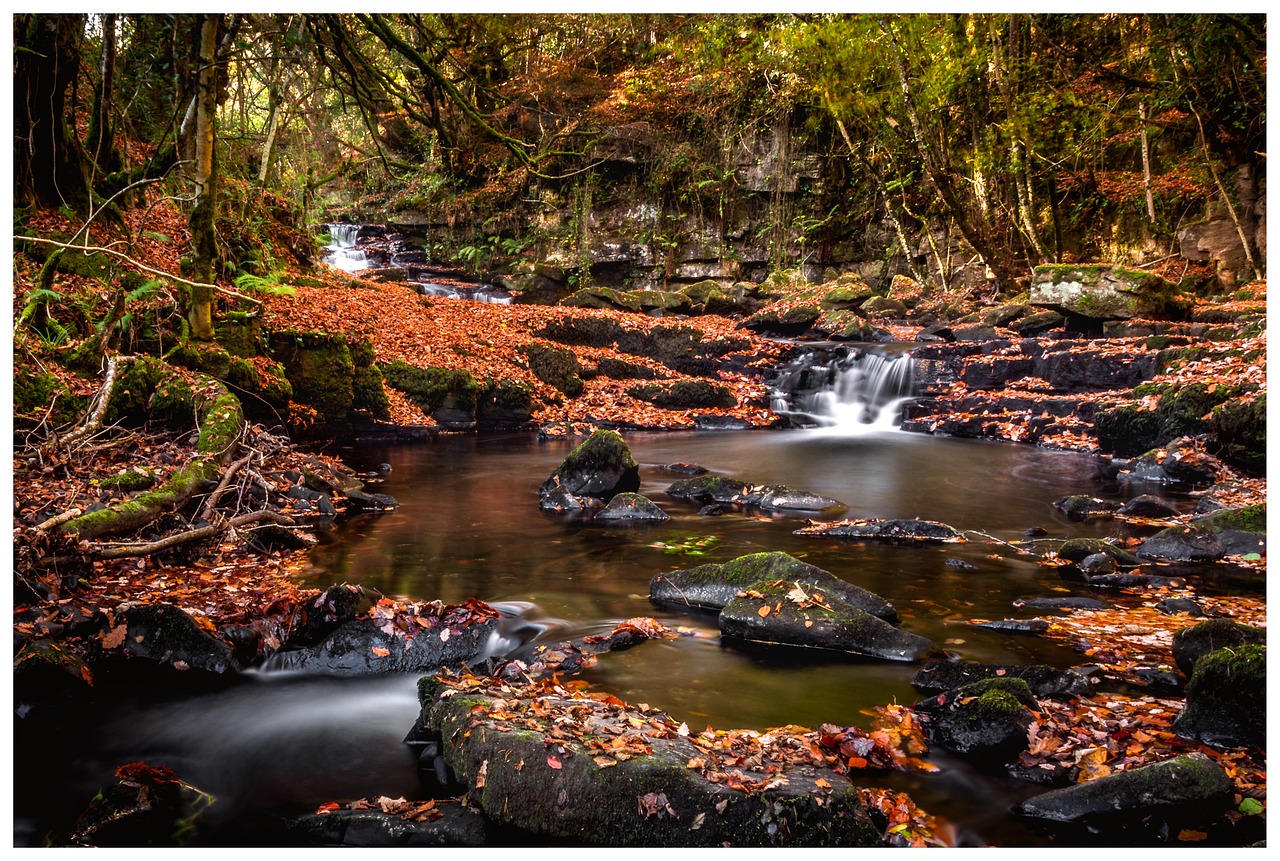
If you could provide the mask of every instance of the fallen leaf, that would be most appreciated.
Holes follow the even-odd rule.
[[[562,764],[559,758],[553,755],[549,755],[547,758],[547,763],[552,769],[559,770],[562,768]]]

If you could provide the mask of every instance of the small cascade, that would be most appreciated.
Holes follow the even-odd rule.
[[[841,347],[834,350],[814,350],[806,352],[782,369],[774,385],[772,409],[798,427],[819,428],[838,435],[849,435],[897,430],[902,406],[913,398],[912,359],[909,353],[899,352],[857,350]]]
[[[347,272],[354,272],[369,268],[370,264],[366,252],[356,248],[361,228],[360,224],[340,223],[328,224],[331,243],[327,247],[329,252],[324,259],[326,263]]]

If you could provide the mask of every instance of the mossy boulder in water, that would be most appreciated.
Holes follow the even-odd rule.
[[[918,519],[854,519],[835,522],[815,522],[795,531],[794,534],[809,537],[826,537],[857,540],[876,540],[894,543],[935,542],[952,543],[965,541],[960,533],[952,527],[946,524]]]
[[[551,841],[605,847],[877,846],[882,839],[849,779],[813,762],[779,761],[776,765],[723,764],[715,750],[695,743],[697,739],[666,714],[546,680],[523,688],[493,680],[424,678],[420,683],[421,715],[410,736],[433,737],[455,779],[467,787],[467,797],[496,826],[521,829]]]
[[[929,640],[896,627],[836,597],[783,580],[757,583],[729,601],[719,615],[718,622],[722,636],[762,643],[824,649],[895,661],[915,661],[934,646]]]
[[[1219,649],[1250,644],[1260,645],[1266,642],[1265,629],[1239,623],[1229,619],[1222,618],[1209,620],[1177,631],[1172,639],[1172,652],[1176,664],[1183,673],[1190,676],[1197,661],[1201,658]]]
[[[1219,649],[1197,661],[1185,690],[1186,704],[1173,723],[1173,730],[1179,734],[1216,747],[1255,747],[1266,750],[1266,645],[1247,644]]]
[[[1058,498],[1052,506],[1073,520],[1081,520],[1112,517],[1119,506],[1113,502],[1083,495],[1071,495]]]
[[[1232,801],[1234,785],[1221,766],[1202,754],[1191,754],[1151,765],[1119,772],[1029,798],[1014,808],[1021,815],[1061,822],[1081,822],[1095,825],[1159,814],[1179,825],[1179,816],[1197,809],[1201,814],[1211,811],[1225,811]]]
[[[761,485],[735,478],[716,475],[701,475],[675,482],[667,488],[666,493],[674,497],[703,505],[714,504],[756,507],[768,512],[815,512],[847,509],[844,503],[822,495],[784,485]]]
[[[539,497],[544,500],[554,495],[568,494],[577,497],[591,497],[608,500],[620,493],[638,491],[640,486],[639,467],[622,437],[616,431],[598,430],[573,450],[539,488]]]
[[[843,580],[823,569],[797,559],[783,552],[765,552],[742,556],[725,563],[713,563],[693,568],[661,573],[652,578],[649,589],[650,601],[665,606],[688,607],[713,611],[720,611],[741,592],[757,584],[781,580],[834,597],[881,619],[894,622],[897,617],[895,608],[882,597]]]
[[[1014,666],[955,661],[938,660],[928,662],[911,681],[912,686],[923,693],[940,694],[987,678],[1017,678],[1025,681],[1035,697],[1042,699],[1067,699],[1089,695],[1092,691],[1088,678],[1073,670],[1061,670],[1045,665]]]
[[[1118,566],[1135,567],[1142,564],[1142,560],[1133,554],[1103,539],[1091,538],[1078,538],[1065,541],[1059,548],[1057,552],[1057,557],[1077,564],[1089,557],[1099,554],[1104,554],[1113,560]]]
[[[1028,729],[1040,707],[1025,679],[1007,676],[983,679],[916,703],[915,710],[926,717],[926,727],[932,741],[947,749],[984,764],[996,766],[1007,764],[1029,747]]]

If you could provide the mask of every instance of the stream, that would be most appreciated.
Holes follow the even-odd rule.
[[[800,519],[729,513],[711,517],[663,492],[679,476],[662,466],[682,462],[757,483],[781,483],[842,500],[850,517],[925,518],[1015,543],[1030,526],[1044,527],[1050,537],[1107,536],[1113,521],[1071,522],[1052,507],[1054,499],[1077,492],[1122,500],[1134,492],[1101,477],[1096,457],[1026,446],[934,437],[893,430],[898,400],[881,390],[894,374],[862,366],[852,371],[875,383],[852,385],[837,371],[831,393],[790,405],[809,427],[774,431],[627,433],[624,437],[641,466],[642,492],[672,516],[660,525],[600,527],[541,513],[535,490],[572,448],[574,441],[539,441],[533,433],[445,436],[423,445],[356,445],[337,452],[357,471],[393,468],[375,489],[399,500],[394,512],[345,520],[314,549],[304,585],[322,589],[339,582],[358,583],[390,596],[458,602],[477,596],[507,614],[507,653],[613,629],[620,620],[645,615],[698,633],[603,656],[584,676],[595,688],[659,708],[694,729],[767,728],[784,725],[869,725],[872,706],[921,700],[910,683],[919,665],[855,659],[821,652],[736,647],[721,643],[714,617],[677,612],[650,604],[647,584],[656,573],[768,550],[785,551],[885,597],[897,607],[903,625],[965,661],[1079,665],[1083,658],[1058,642],[974,628],[966,620],[1013,618],[1018,597],[1088,595],[1087,588],[975,534],[965,544],[912,547],[797,537]],[[336,679],[252,671],[231,689],[193,699],[139,706],[106,721],[77,767],[81,790],[100,784],[118,764],[139,760],[170,765],[188,782],[220,797],[217,813],[228,822],[251,810],[308,812],[321,802],[376,795],[413,797],[421,792],[412,755],[402,740],[417,714],[414,677]],[[1046,787],[983,773],[936,748],[930,755],[941,771],[926,775],[868,772],[867,781],[908,791],[920,806],[954,824],[961,845],[1052,846],[1068,838],[1010,813],[1010,806]],[[1165,492],[1178,505],[1190,510],[1195,500]],[[19,846],[25,820],[19,803]],[[961,559],[975,570],[946,564]]]

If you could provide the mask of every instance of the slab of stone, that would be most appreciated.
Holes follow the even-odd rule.
[[[857,540],[875,540],[896,543],[926,542],[931,543],[959,543],[965,540],[959,532],[947,524],[917,519],[848,519],[834,522],[812,522],[792,534],[811,537],[827,537]]]
[[[1112,266],[1088,265],[1041,265],[1034,269],[1029,300],[1031,305],[1090,318],[1107,320],[1135,318],[1158,319],[1168,317],[1176,308],[1173,284],[1153,273]]]

